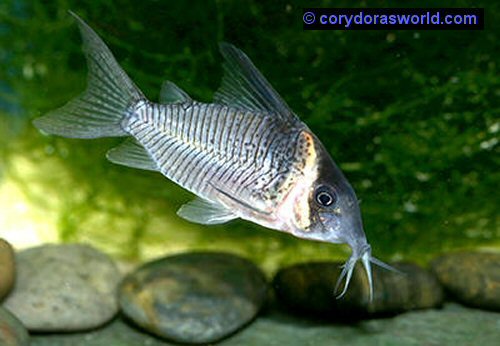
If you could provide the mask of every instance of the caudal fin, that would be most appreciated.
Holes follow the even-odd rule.
[[[74,12],[68,12],[74,17],[79,27],[83,41],[83,48],[88,65],[87,90],[80,95],[62,107],[52,111],[41,117],[34,120],[34,125],[39,129],[47,133],[73,138],[91,138],[121,136],[127,135],[120,125],[121,121],[130,107],[145,97],[121,68],[106,45],[92,29],[79,17]]]

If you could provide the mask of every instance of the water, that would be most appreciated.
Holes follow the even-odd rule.
[[[120,258],[142,260],[187,249],[211,249],[228,250],[249,256],[270,271],[290,262],[347,257],[348,247],[304,241],[242,221],[212,227],[190,224],[174,215],[178,207],[192,196],[158,174],[113,165],[105,160],[104,153],[122,140],[116,138],[88,141],[42,136],[29,124],[32,119],[68,101],[84,89],[86,72],[77,27],[65,10],[71,9],[83,17],[106,41],[123,67],[149,98],[156,101],[162,80],[170,79],[199,101],[210,101],[223,74],[216,42],[228,41],[243,49],[288,103],[325,144],[361,198],[366,233],[376,256],[385,259],[410,259],[423,262],[441,251],[463,248],[500,248],[499,187],[499,42],[498,31],[488,24],[499,21],[500,6],[492,1],[474,2],[467,1],[449,2],[454,7],[486,7],[486,31],[333,31],[315,32],[302,30],[301,10],[303,3],[283,1],[265,5],[257,1],[203,1],[197,2],[119,1],[96,1],[83,9],[76,1],[56,0],[44,5],[27,1],[5,0],[0,4],[0,209],[0,234],[19,247],[50,241],[89,242]],[[365,2],[323,2],[321,6],[360,7]],[[398,3],[387,1],[387,6],[397,7]]]

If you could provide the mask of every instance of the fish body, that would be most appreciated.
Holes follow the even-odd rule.
[[[243,218],[282,230],[287,230],[275,216],[281,201],[280,196],[292,187],[292,177],[297,176],[302,168],[298,159],[303,156],[296,143],[302,135],[303,127],[299,125],[282,131],[280,122],[275,120],[270,114],[260,114],[224,105],[202,103],[189,100],[184,102],[164,105],[145,102],[139,104],[122,123],[123,129],[129,134],[145,149],[159,171],[168,178],[206,201],[218,203],[226,209],[232,211],[233,216]],[[203,223],[212,223],[211,219],[198,220]],[[180,211],[185,215],[186,207]],[[113,160],[113,150],[109,156]]]
[[[85,92],[62,107],[34,120],[35,126],[47,133],[75,138],[128,137],[124,143],[108,152],[106,157],[112,162],[132,167],[156,171],[196,195],[196,199],[182,206],[177,214],[190,221],[205,224],[217,224],[240,218],[302,238],[335,243],[347,243],[352,249],[352,255],[344,267],[338,284],[347,277],[342,295],[346,292],[356,261],[361,258],[367,274],[372,298],[371,262],[392,269],[373,257],[363,229],[357,198],[351,186],[319,140],[287,105],[242,51],[227,43],[221,44],[221,53],[225,59],[222,85],[215,95],[213,104],[197,102],[171,82],[165,82],[162,87],[159,104],[149,101],[120,67],[107,47],[94,31],[74,13],[70,12],[78,23],[82,36],[89,70],[87,88]]]

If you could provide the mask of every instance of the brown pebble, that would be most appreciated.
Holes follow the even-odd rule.
[[[14,252],[12,247],[5,239],[0,239],[0,301],[10,292],[14,284],[15,278],[15,271]]]
[[[488,310],[500,311],[500,254],[496,253],[464,252],[449,254],[436,258],[432,263],[432,268],[437,277],[451,297],[467,305]]]
[[[285,268],[279,271],[272,282],[279,300],[285,307],[317,316],[341,319],[348,317],[365,317],[369,315],[394,313],[417,309],[436,307],[442,305],[443,295],[442,289],[436,278],[428,271],[414,264],[406,263],[395,263],[393,266],[405,274],[394,273],[378,267],[373,267],[374,296],[373,301],[369,302],[369,287],[364,270],[358,265],[354,271],[348,291],[344,297],[337,299],[334,289],[336,281],[340,273],[340,263],[330,262],[317,262],[300,264]]]

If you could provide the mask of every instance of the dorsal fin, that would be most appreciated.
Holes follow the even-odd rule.
[[[215,102],[244,109],[251,111],[260,111],[274,113],[274,115],[287,123],[293,124],[300,121],[285,102],[265,78],[257,69],[246,54],[231,44],[225,43],[220,43],[220,50],[225,60],[224,65],[224,74],[221,86],[216,93],[214,97]]]
[[[154,171],[158,171],[158,168],[156,164],[143,147],[133,138],[129,138],[122,143],[118,146],[109,150],[106,155],[107,159],[113,163],[135,168]]]
[[[168,81],[163,82],[161,89],[159,100],[161,104],[178,103],[192,101],[191,97],[185,92],[172,82]]]

